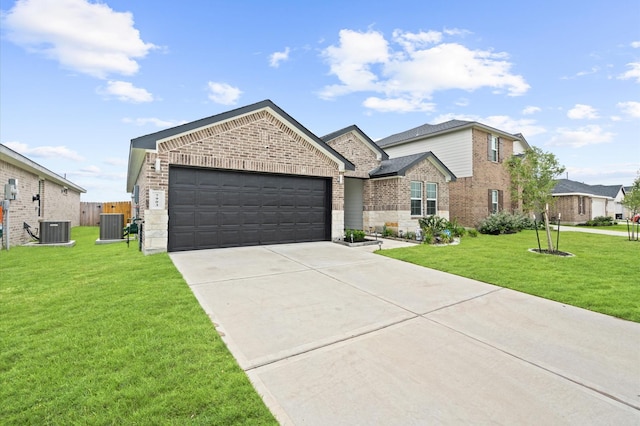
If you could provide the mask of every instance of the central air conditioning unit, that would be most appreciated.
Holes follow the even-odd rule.
[[[124,218],[124,214],[112,213],[104,213],[100,215],[100,240],[114,240],[123,239]]]
[[[45,244],[66,243],[70,242],[70,229],[71,231],[70,221],[64,221],[40,220],[39,241],[40,244]]]

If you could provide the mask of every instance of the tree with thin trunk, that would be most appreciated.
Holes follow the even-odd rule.
[[[630,192],[626,193],[622,203],[631,213],[631,218],[634,218],[640,211],[640,171],[639,169],[637,178],[634,181]],[[634,228],[632,225],[632,231]],[[633,237],[633,231],[632,234]]]
[[[510,187],[513,200],[522,201],[522,207],[524,212],[542,213],[544,221],[547,239],[548,251],[553,253],[555,250],[551,234],[549,220],[549,205],[553,203],[552,191],[557,182],[557,178],[565,171],[565,167],[560,165],[554,154],[546,152],[536,147],[530,147],[523,155],[513,156],[506,163],[511,179]]]

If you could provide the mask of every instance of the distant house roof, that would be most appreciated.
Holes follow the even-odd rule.
[[[80,193],[86,193],[86,190],[63,177],[53,172],[2,144],[0,144],[0,160],[4,161],[17,167],[50,181],[66,187]]]
[[[623,185],[591,185],[566,179],[559,179],[556,185],[552,191],[552,195],[558,196],[563,195],[587,195],[615,199],[621,190],[625,191]]]
[[[127,183],[127,191],[131,192],[144,160],[144,151],[149,150],[156,150],[158,141],[188,133],[248,114],[264,109],[270,109],[288,123],[299,132],[308,138],[329,156],[339,163],[342,163],[347,170],[355,170],[355,165],[334,150],[322,140],[281,109],[269,99],[256,103],[181,125],[132,139],[130,147]]]
[[[388,159],[388,154],[383,150],[367,135],[356,125],[352,125],[336,131],[319,138],[325,142],[328,142],[352,131],[358,134],[371,149],[376,152],[379,159],[384,160]]]
[[[456,119],[434,125],[430,124],[426,124],[395,134],[391,135],[376,142],[380,147],[384,148],[414,140],[421,139],[473,127],[481,128],[489,132],[506,136],[523,142],[525,148],[529,147],[528,143],[521,134],[513,134],[499,130],[475,121],[455,120]]]
[[[397,176],[404,176],[409,169],[425,159],[429,159],[447,178],[447,181],[456,181],[456,176],[431,152],[425,152],[386,160],[382,161],[379,167],[369,173],[370,178],[377,178]]]

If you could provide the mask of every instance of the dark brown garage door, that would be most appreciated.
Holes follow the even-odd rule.
[[[179,167],[171,167],[169,173],[169,220],[168,251],[174,251],[299,242],[321,241],[330,240],[331,213],[330,179],[282,175],[252,173]]]

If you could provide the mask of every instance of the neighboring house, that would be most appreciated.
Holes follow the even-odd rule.
[[[448,184],[456,177],[433,153],[427,152],[389,160],[387,154],[356,126],[350,126],[320,139],[269,100],[265,101],[134,139],[130,146],[127,191],[139,194],[137,208],[143,221],[143,243],[145,253],[254,245],[342,239],[346,228],[370,230],[385,226],[415,232],[418,218],[431,212],[447,217],[449,200]]]
[[[618,219],[626,219],[625,214],[625,210],[621,203],[625,194],[623,185],[590,185],[566,179],[559,179],[552,192],[555,202],[551,212],[552,217],[557,218],[560,213],[561,223],[574,224],[583,223],[596,217],[601,216],[607,216]]]
[[[431,151],[389,160],[388,155],[355,125],[354,125],[322,137],[326,143],[347,158],[355,165],[355,170],[345,172],[345,229],[378,230],[384,226],[394,231],[413,232],[419,227],[418,219],[427,215],[437,215],[449,218],[449,182],[455,180],[455,176]]]
[[[26,243],[31,240],[24,228],[24,223],[30,225],[34,232],[38,232],[40,221],[44,220],[57,221],[70,221],[70,226],[78,226],[80,221],[80,193],[86,193],[86,190],[5,146],[0,143],[0,190],[4,199],[4,187],[11,179],[17,182],[17,194],[15,199],[9,201],[9,210],[3,212],[3,247],[7,246],[6,235],[10,235],[9,247]]]
[[[473,226],[492,213],[504,210],[513,211],[519,206],[512,202],[510,192],[510,176],[503,162],[511,156],[524,153],[530,146],[521,134],[512,134],[472,121],[452,120],[447,122],[435,125],[426,124],[385,138],[375,142],[393,159],[430,152],[454,174],[457,179],[449,183],[449,216],[463,226]]]

